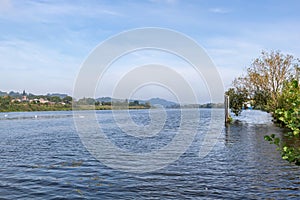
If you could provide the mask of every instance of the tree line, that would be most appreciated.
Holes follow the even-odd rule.
[[[87,98],[85,97],[77,100],[68,95],[64,95],[64,97],[60,96],[46,95],[40,95],[26,94],[24,91],[23,94],[12,92],[8,93],[2,92],[0,96],[0,112],[30,111],[54,111],[63,110],[82,109],[110,110],[111,109],[147,109],[151,107],[150,102],[141,103],[137,100],[131,101],[126,100],[122,101],[99,101],[93,98]],[[12,96],[9,95],[12,94]]]
[[[11,96],[10,97],[11,92],[8,94],[3,94],[0,98],[0,112],[5,112],[26,111],[47,111],[66,110],[70,110],[72,107],[73,98],[70,96],[66,96],[62,98],[58,96],[39,95],[35,95],[31,94],[30,95],[15,93],[13,93],[15,95]]]

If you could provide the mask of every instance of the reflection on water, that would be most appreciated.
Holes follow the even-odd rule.
[[[299,167],[289,164],[281,159],[274,146],[263,140],[264,135],[274,133],[278,135],[282,135],[282,130],[270,123],[260,123],[264,120],[269,121],[268,115],[255,111],[249,111],[238,121],[225,128],[223,132],[219,135],[218,142],[207,157],[200,159],[198,153],[204,134],[208,128],[210,114],[209,110],[200,110],[201,121],[198,132],[191,146],[177,161],[158,171],[141,174],[127,173],[108,168],[92,157],[82,145],[75,130],[71,112],[6,113],[6,118],[1,112],[0,129],[0,199],[72,199],[76,198],[99,199],[138,199],[142,198],[163,199],[184,199],[188,198],[219,199],[275,199],[300,198],[300,172]],[[164,133],[170,130],[170,134],[158,134],[158,146],[155,146],[155,137],[148,138],[149,144],[141,142],[135,143],[113,125],[110,111],[97,111],[98,119],[108,126],[103,127],[109,137],[119,146],[125,145],[124,141],[132,144],[124,147],[133,151],[147,147],[147,151],[160,147],[171,140],[174,132],[178,127],[179,114],[176,118],[176,111],[170,109],[169,113],[173,120],[169,120]],[[148,124],[145,110],[131,111],[135,122],[139,119],[144,120],[138,124]],[[223,110],[218,110],[221,119],[223,117]]]

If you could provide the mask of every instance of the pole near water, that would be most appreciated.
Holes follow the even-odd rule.
[[[296,69],[296,80],[298,81],[298,85],[300,80],[300,78],[299,80],[300,76],[299,73],[300,75],[300,68],[298,66]]]
[[[228,95],[224,95],[224,100],[225,114],[225,124],[229,123],[230,121],[229,106],[229,96]]]

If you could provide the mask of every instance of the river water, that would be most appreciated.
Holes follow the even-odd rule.
[[[263,140],[264,135],[274,133],[281,136],[283,130],[273,125],[269,114],[258,111],[246,111],[232,124],[221,131],[215,139],[216,143],[206,157],[199,157],[199,150],[204,133],[208,128],[207,122],[211,116],[209,109],[200,109],[200,123],[193,141],[187,150],[175,161],[161,169],[144,173],[133,173],[121,171],[108,167],[93,157],[83,145],[75,128],[72,112],[39,112],[17,113],[0,113],[0,199],[300,199],[300,168],[282,160],[274,145],[271,145]],[[127,136],[120,129],[112,126],[113,119],[111,111],[95,111],[99,121],[104,120],[104,129],[113,142],[121,148],[128,149],[135,153],[145,151],[144,147],[151,151],[156,148],[161,148],[173,139],[181,114],[180,110],[167,110],[167,120],[161,134],[145,138],[145,142],[135,143],[130,141],[136,139],[132,136]],[[147,125],[148,110],[131,110],[130,113],[135,123]],[[214,111],[223,119],[224,114],[222,109]],[[114,114],[121,115],[126,111],[118,111]],[[110,125],[105,127],[105,123]]]

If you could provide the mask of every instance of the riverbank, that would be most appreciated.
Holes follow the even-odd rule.
[[[0,106],[0,112],[24,112],[45,111],[60,111],[81,110],[115,110],[136,109],[149,109],[150,107],[151,106],[140,105],[130,106],[132,105],[127,106],[123,106],[105,105],[98,105],[96,106],[90,105],[72,106],[71,104],[67,104],[63,105],[64,104],[37,104],[25,103],[23,104],[15,104],[4,107]]]

